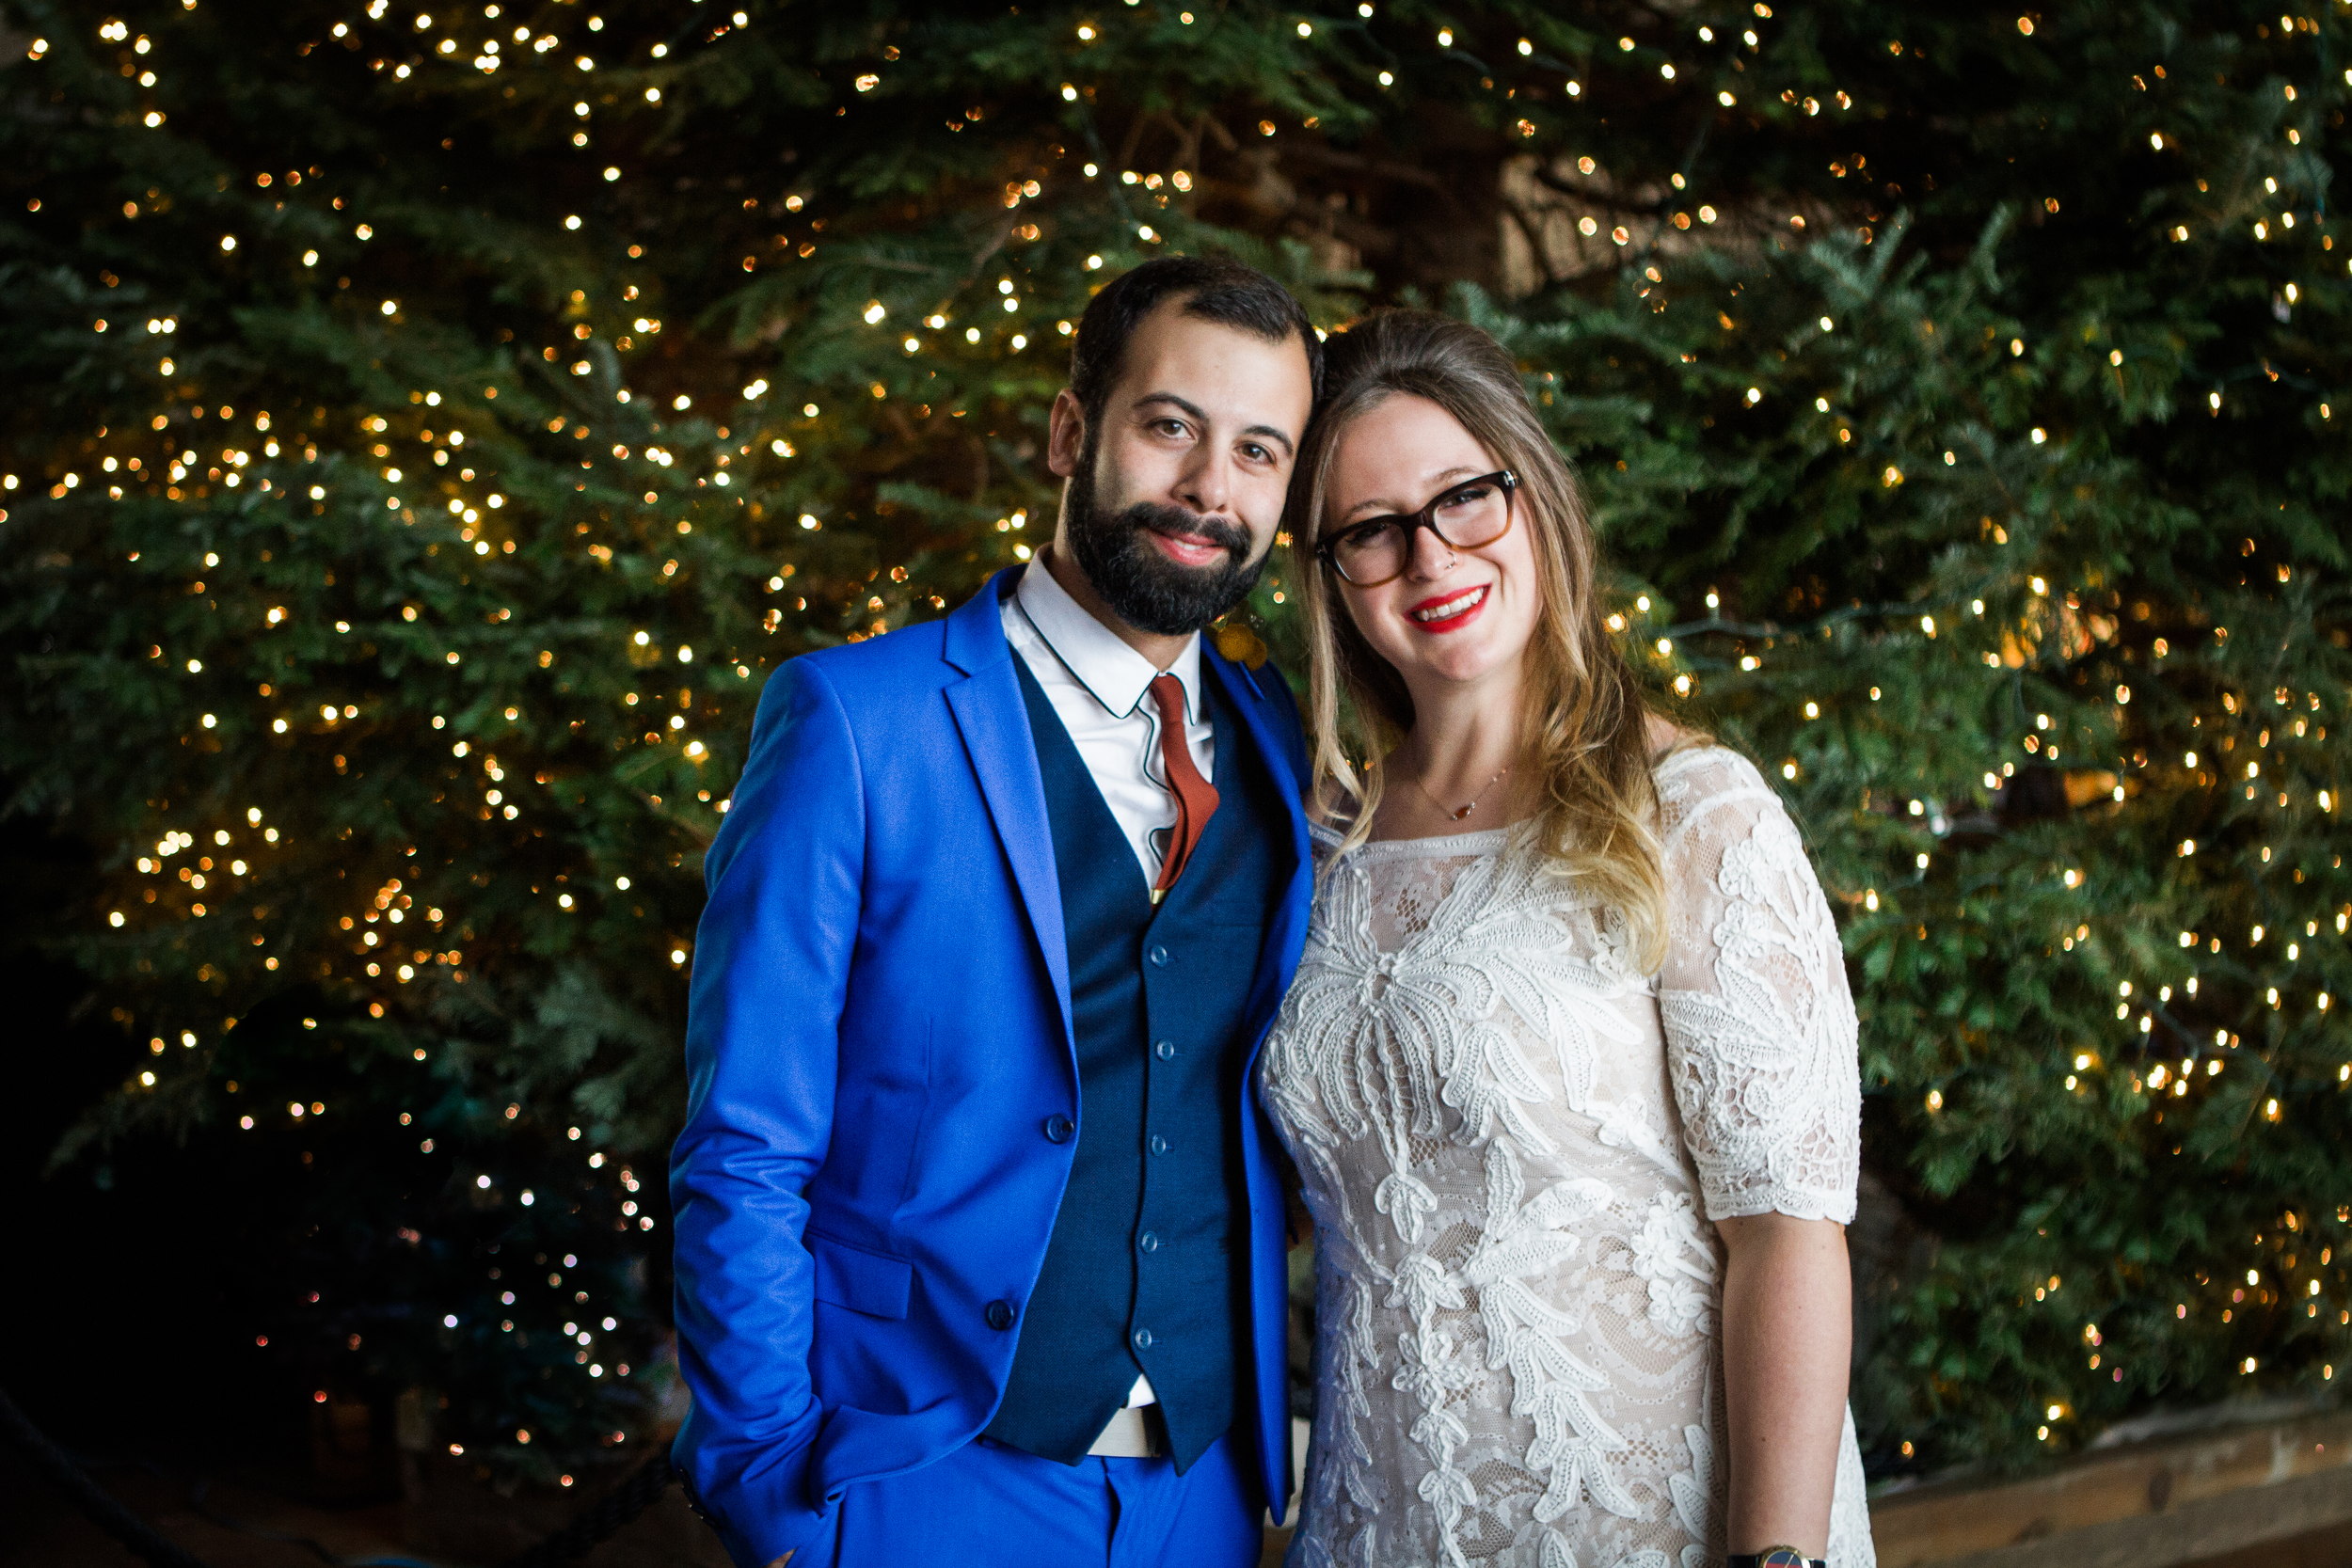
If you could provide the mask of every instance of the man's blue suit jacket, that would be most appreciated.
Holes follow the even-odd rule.
[[[689,1113],[672,1159],[679,1357],[694,1402],[674,1454],[738,1562],[762,1565],[817,1535],[846,1485],[915,1468],[971,1441],[993,1416],[1011,1367],[1018,1328],[992,1327],[992,1304],[1024,1307],[1039,1275],[1076,1146],[1045,1136],[1047,1117],[1080,1116],[1064,925],[1040,768],[999,607],[1003,575],[945,619],[784,664],[763,692],[744,774],[707,863],[708,899],[694,957],[688,1032]],[[1238,1107],[1247,1165],[1255,1380],[1232,1440],[1257,1459],[1278,1515],[1290,1491],[1285,1382],[1285,1205],[1250,1072]],[[1201,664],[1238,709],[1291,808],[1287,890],[1249,986],[1246,1039],[1253,1057],[1291,981],[1304,941],[1312,882],[1301,788],[1308,766],[1295,704],[1280,676],[1225,660],[1203,640]]]

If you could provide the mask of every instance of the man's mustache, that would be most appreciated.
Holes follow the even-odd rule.
[[[1167,535],[1178,535],[1205,539],[1223,547],[1240,561],[1248,561],[1253,543],[1248,531],[1238,524],[1219,517],[1194,514],[1178,507],[1146,502],[1129,506],[1117,520],[1122,525]]]

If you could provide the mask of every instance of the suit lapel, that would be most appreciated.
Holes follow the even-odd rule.
[[[1065,926],[1042,783],[1011,650],[1003,634],[999,599],[1006,574],[1000,574],[949,617],[944,656],[967,677],[946,687],[946,695],[1029,917],[1070,1038],[1073,1016]]]
[[[1270,705],[1248,672],[1216,654],[1210,640],[1203,638],[1200,659],[1211,679],[1218,681],[1233,710],[1241,715],[1248,736],[1277,784],[1288,818],[1292,862],[1285,894],[1253,979],[1248,1012],[1256,1037],[1251,1046],[1251,1062],[1264,1030],[1293,979],[1312,896],[1312,867],[1301,786],[1293,759],[1293,749],[1282,744],[1270,724]]]

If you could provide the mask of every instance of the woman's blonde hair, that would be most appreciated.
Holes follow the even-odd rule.
[[[1285,523],[1293,542],[1310,657],[1309,715],[1319,800],[1350,817],[1348,844],[1363,840],[1381,797],[1383,768],[1370,763],[1395,749],[1415,722],[1411,696],[1397,671],[1373,650],[1338,599],[1338,580],[1314,554],[1338,443],[1354,421],[1393,395],[1420,397],[1446,411],[1518,480],[1514,526],[1527,529],[1535,560],[1540,609],[1526,657],[1524,751],[1517,767],[1542,781],[1546,797],[1534,825],[1536,841],[1565,873],[1583,878],[1624,919],[1632,949],[1646,971],[1663,963],[1667,927],[1647,706],[1605,622],[1597,592],[1598,554],[1579,486],[1541,426],[1512,357],[1485,331],[1434,312],[1392,309],[1374,315],[1327,342],[1325,399],[1310,426],[1295,467]],[[1343,726],[1343,696],[1352,721]]]

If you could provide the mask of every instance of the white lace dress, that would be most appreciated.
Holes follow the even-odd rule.
[[[1671,754],[1659,769],[1671,937],[1663,973],[1645,976],[1627,952],[1620,922],[1505,831],[1369,844],[1334,857],[1335,836],[1319,833],[1317,889],[1305,957],[1262,1059],[1263,1097],[1296,1163],[1318,1233],[1318,1403],[1292,1568],[1702,1568],[1725,1551],[1725,1425],[1718,1325],[1722,1248],[1710,1221],[1771,1212],[1851,1222],[1859,1170],[1856,1026],[1836,927],[1792,823],[1751,763],[1709,746]],[[1875,1568],[1851,1414],[1840,1444],[1828,1559],[1834,1568]]]

